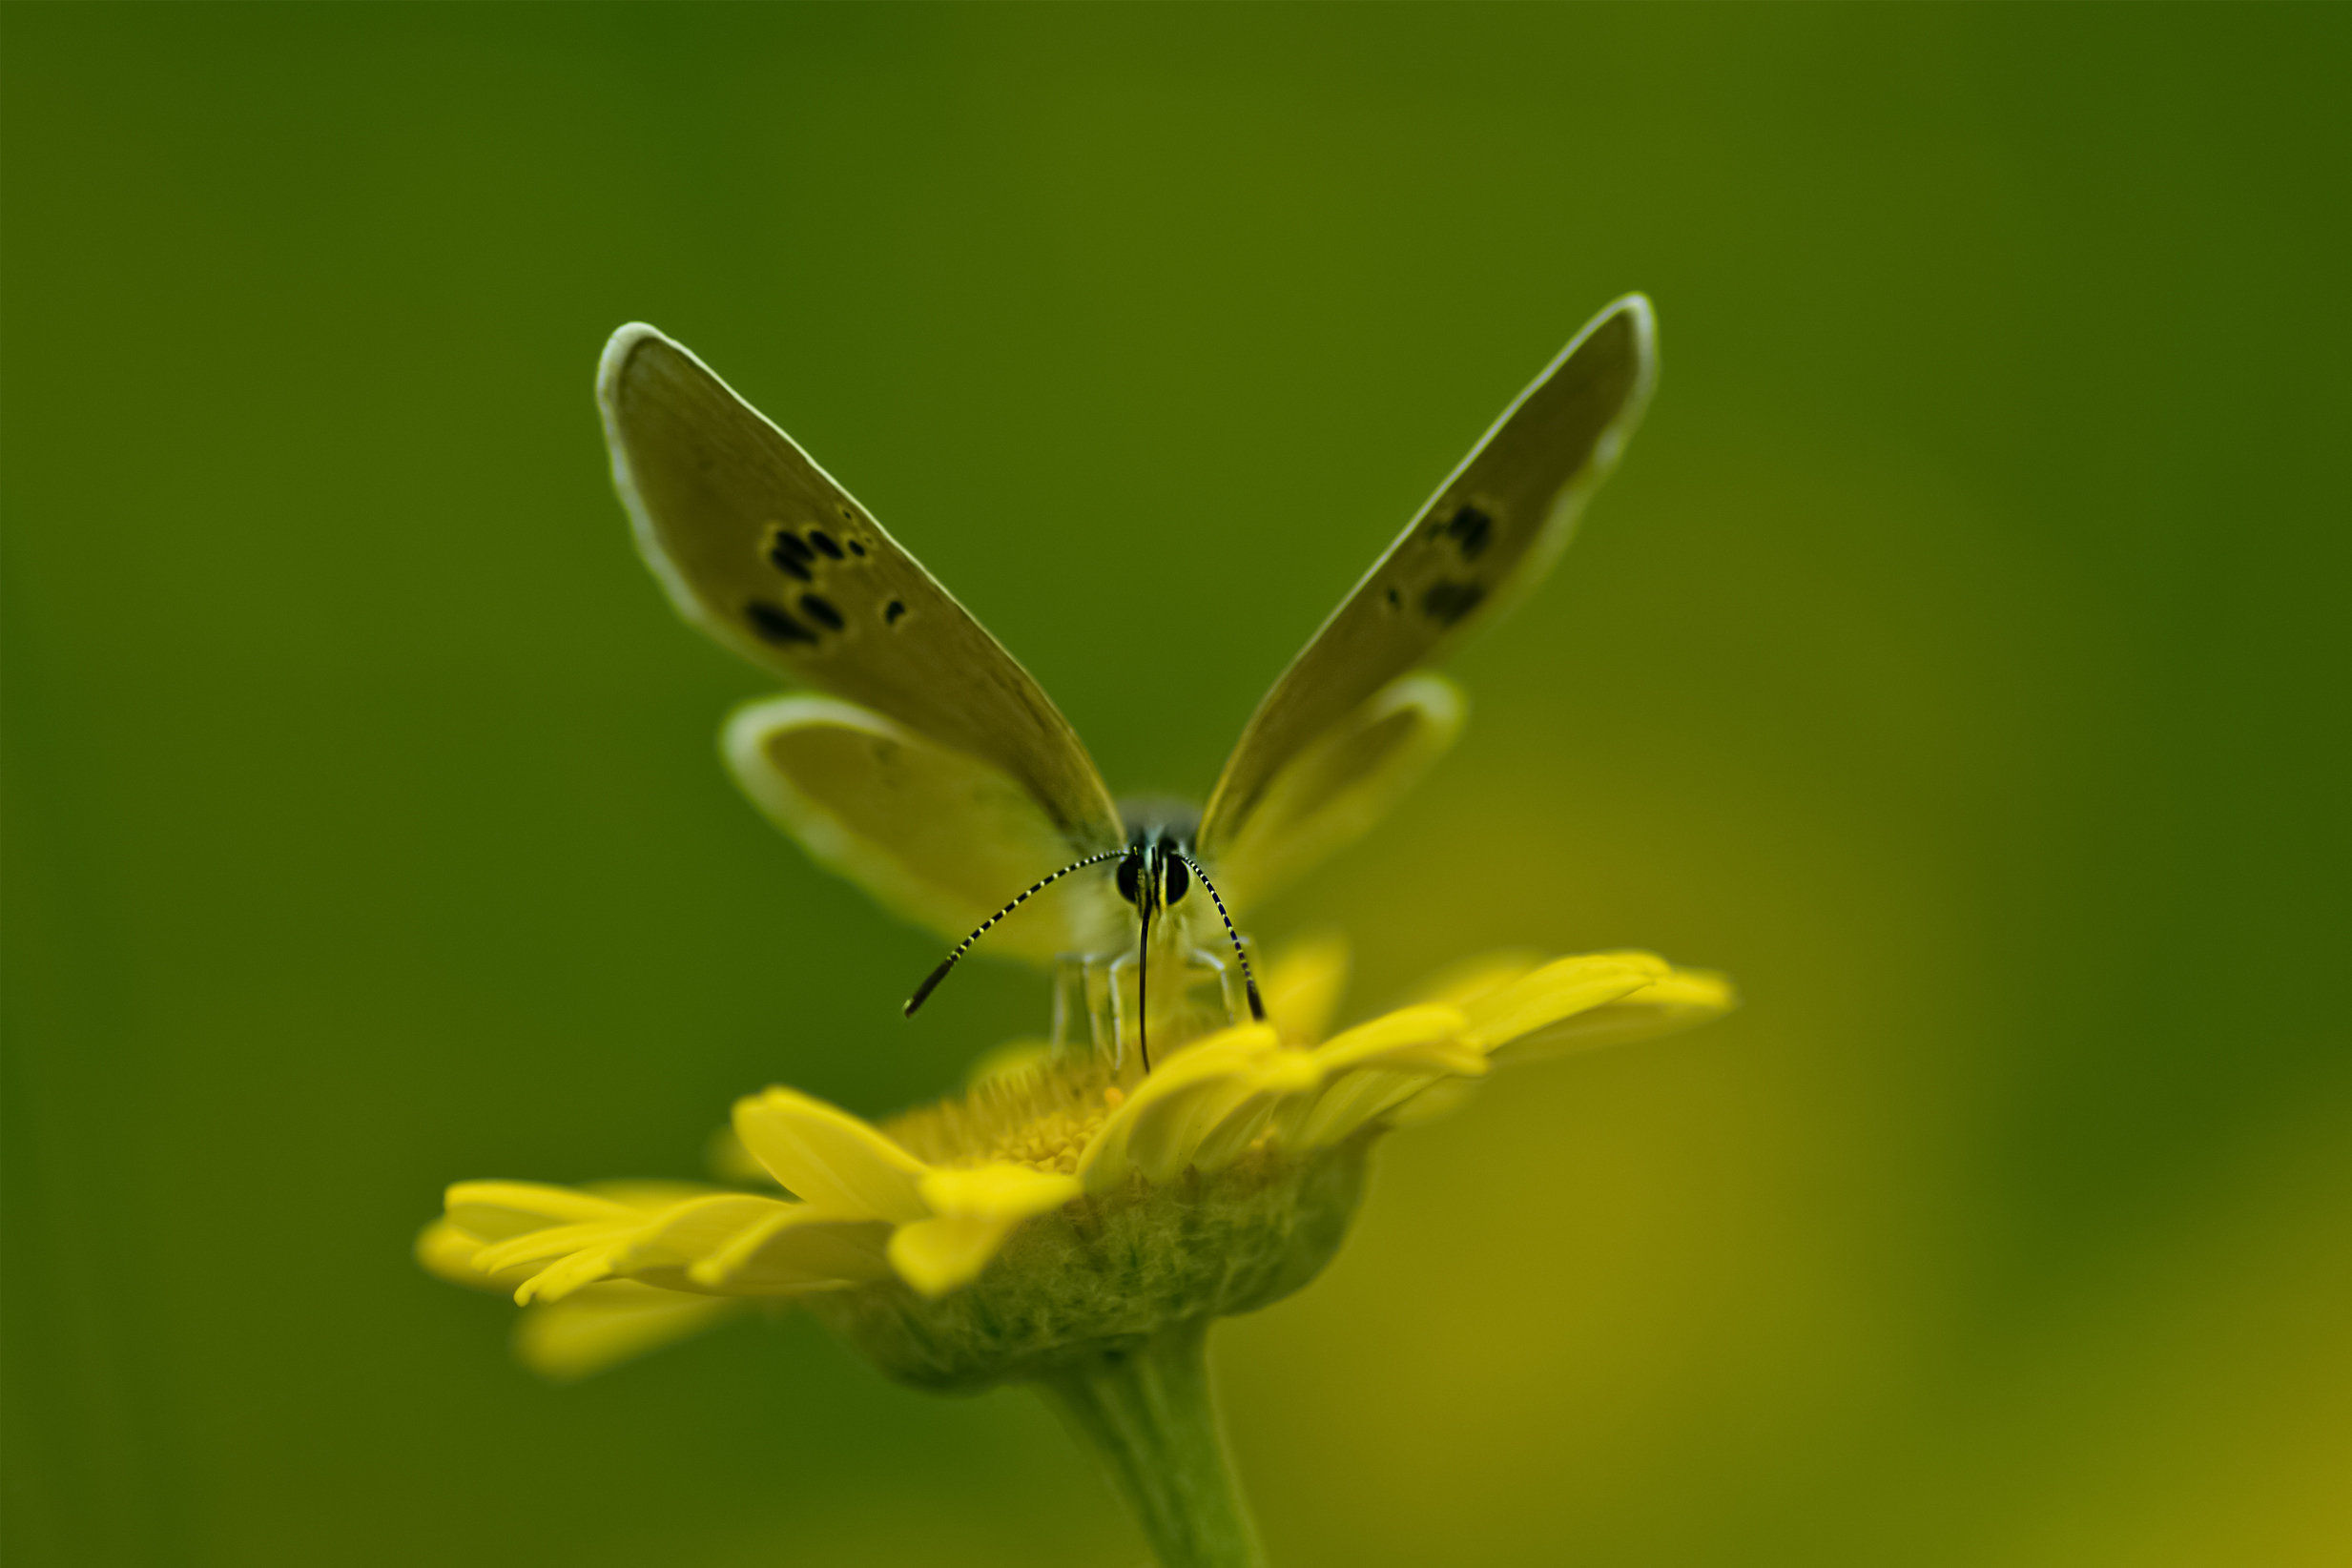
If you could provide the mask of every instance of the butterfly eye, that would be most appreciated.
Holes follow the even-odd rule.
[[[1182,900],[1188,889],[1189,878],[1186,864],[1182,858],[1171,856],[1166,861],[1165,885],[1165,902],[1171,906]]]
[[[1130,853],[1119,865],[1116,875],[1117,888],[1123,899],[1132,904],[1137,901],[1142,859],[1140,853]]]

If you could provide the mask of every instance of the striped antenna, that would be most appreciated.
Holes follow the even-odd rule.
[[[1189,856],[1178,851],[1178,855],[1207,890],[1223,919],[1244,973],[1247,994],[1254,1021],[1263,1022],[1266,1017],[1264,1007],[1244,947],[1217,891],[1199,864]]]
[[[1042,878],[982,922],[926,978],[904,1005],[904,1015],[911,1018],[959,961],[983,935],[1030,897],[1067,875],[1106,860],[1124,857],[1134,852],[1124,847],[1083,858]]]

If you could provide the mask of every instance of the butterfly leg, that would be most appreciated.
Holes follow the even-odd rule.
[[[1236,1026],[1248,1021],[1244,981],[1239,966],[1207,948],[1193,948],[1185,955],[1187,968],[1196,971],[1204,971],[1215,977],[1224,1009],[1223,1026]]]
[[[1143,988],[1141,943],[1115,954],[1063,954],[1057,959],[1053,982],[1051,1042],[1057,1052],[1090,1051],[1110,1063],[1115,1071],[1125,1066],[1130,1049],[1140,1052],[1145,1041],[1137,1008],[1148,999]],[[1199,1034],[1243,1023],[1248,1020],[1245,975],[1231,954],[1187,945],[1174,949],[1161,948],[1155,956],[1166,968],[1165,978],[1151,991],[1168,988],[1161,1005],[1159,1021],[1173,1031],[1166,1043],[1169,1049]],[[1212,979],[1216,989],[1215,1001],[1195,995]]]
[[[1120,990],[1124,972],[1111,973],[1117,956],[1108,954],[1066,953],[1057,957],[1053,983],[1051,1043],[1058,1052],[1072,1053],[1083,1051],[1117,1062],[1124,1014]]]
[[[1142,952],[1140,946],[1121,952],[1105,960],[1098,959],[1089,961],[1099,966],[1105,977],[1111,1038],[1106,1046],[1115,1072],[1125,1067],[1128,1041],[1140,1038],[1141,1020],[1136,1009],[1130,1006],[1130,985],[1140,993],[1140,978]],[[1098,1050],[1105,1049],[1098,1015],[1096,1041]]]
[[[1073,1047],[1072,1031],[1076,1018],[1083,1013],[1092,1021],[1092,1009],[1088,995],[1088,973],[1091,961],[1086,955],[1066,953],[1057,956],[1052,987],[1050,1042],[1056,1054],[1065,1054]]]

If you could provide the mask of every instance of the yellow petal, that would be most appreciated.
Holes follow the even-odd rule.
[[[634,1231],[626,1246],[614,1255],[614,1272],[635,1276],[685,1270],[729,1245],[744,1232],[778,1214],[803,1207],[769,1197],[739,1194],[717,1194],[675,1205]]]
[[[1304,1152],[1339,1144],[1370,1122],[1439,1083],[1454,1081],[1443,1073],[1373,1067],[1355,1070],[1332,1083],[1303,1115],[1292,1120],[1283,1132],[1284,1146]]]
[[[1075,1171],[1087,1194],[1101,1194],[1114,1190],[1133,1174],[1133,1167],[1126,1155],[1127,1137],[1132,1125],[1114,1114],[1097,1132],[1081,1154]]]
[[[1127,1156],[1135,1167],[1152,1185],[1166,1184],[1193,1163],[1203,1139],[1255,1094],[1254,1078],[1247,1063],[1235,1063],[1225,1072],[1204,1076],[1174,1093],[1161,1097],[1137,1118],[1128,1135]]]
[[[499,1289],[503,1288],[474,1266],[474,1257],[484,1249],[482,1240],[444,1218],[429,1222],[418,1235],[415,1247],[416,1260],[428,1271],[448,1282],[477,1289]]]
[[[1736,991],[1725,977],[1702,971],[1678,970],[1618,1000],[1498,1045],[1489,1059],[1499,1067],[1675,1032],[1718,1018],[1737,1005]]]
[[[738,1232],[732,1240],[688,1267],[688,1280],[701,1289],[734,1294],[794,1294],[880,1280],[891,1273],[884,1254],[890,1229],[886,1222],[838,1219],[811,1211],[807,1205],[782,1205],[776,1212]]]
[[[1237,1101],[1200,1138],[1188,1163],[1207,1176],[1226,1169],[1241,1158],[1264,1131],[1280,1101],[1276,1096],[1251,1090]]]
[[[612,1264],[623,1243],[613,1242],[582,1249],[569,1254],[525,1281],[513,1293],[517,1305],[527,1306],[536,1301],[556,1302],[578,1290],[612,1277]]]
[[[1477,1077],[1489,1070],[1484,1055],[1465,1040],[1469,1018],[1454,1006],[1424,1004],[1400,1010],[1346,1032],[1310,1054],[1326,1080],[1320,1094],[1290,1101],[1274,1113],[1274,1138],[1285,1146],[1302,1151],[1331,1146],[1445,1077]]]
[[[1448,1006],[1423,1005],[1404,1008],[1342,1033],[1310,1054],[1328,1081],[1351,1069],[1367,1066],[1408,1067],[1475,1076],[1486,1071],[1484,1053],[1460,1042],[1470,1022],[1461,1011]]]
[[[752,1303],[662,1290],[625,1280],[592,1286],[560,1302],[530,1307],[522,1313],[514,1334],[517,1357],[534,1372],[554,1381],[572,1381],[745,1314]]]
[[[1312,1050],[1286,1049],[1270,1054],[1258,1064],[1253,1080],[1260,1092],[1280,1098],[1310,1094],[1320,1088],[1327,1075],[1324,1063]]]
[[[628,1221],[639,1217],[629,1207],[606,1197],[554,1185],[496,1181],[476,1181],[457,1183],[445,1190],[444,1213],[452,1223],[485,1242],[494,1242],[553,1226],[596,1221]]]
[[[900,1276],[919,1293],[935,1298],[974,1280],[999,1250],[1019,1221],[974,1215],[943,1216],[899,1227],[892,1235],[888,1247],[888,1258]]]
[[[1006,1162],[998,1162],[969,1169],[934,1169],[920,1183],[921,1195],[938,1214],[1021,1220],[1057,1208],[1083,1194],[1078,1177]]]
[[[868,1217],[907,1223],[928,1213],[916,1188],[927,1166],[864,1121],[789,1088],[775,1087],[736,1103],[732,1124],[745,1147],[786,1188],[815,1207],[845,1217]]]
[[[1673,971],[1662,959],[1641,953],[1616,953],[1558,959],[1478,999],[1467,1010],[1471,1024],[1464,1037],[1466,1042],[1485,1052],[1592,1008],[1604,1005],[1668,976]]]
[[[1255,1024],[1221,1031],[1186,1048],[1153,1072],[1104,1121],[1079,1158],[1076,1173],[1087,1192],[1103,1193],[1121,1185],[1141,1162],[1134,1157],[1140,1148],[1155,1169],[1166,1169],[1166,1161],[1180,1154],[1186,1160],[1200,1135],[1189,1119],[1199,1093],[1219,1091],[1228,1082],[1253,1072],[1258,1063],[1281,1048],[1275,1031],[1269,1025]]]
[[[474,1268],[486,1275],[495,1275],[525,1266],[535,1271],[553,1259],[566,1256],[594,1245],[623,1239],[644,1223],[640,1217],[627,1224],[606,1222],[552,1227],[515,1237],[479,1250],[473,1260]]]
[[[582,1183],[579,1190],[650,1214],[691,1198],[709,1195],[714,1190],[706,1183],[634,1178]]]
[[[736,1186],[756,1186],[772,1185],[774,1179],[752,1155],[730,1124],[713,1130],[705,1143],[704,1161],[706,1167],[718,1181]]]
[[[1190,1163],[1206,1175],[1228,1168],[1245,1154],[1287,1105],[1305,1105],[1323,1087],[1325,1071],[1311,1051],[1285,1047],[1261,1060],[1248,1081],[1247,1094],[1220,1109],[1222,1114],[1201,1133]]]
[[[1309,1044],[1323,1036],[1345,990],[1351,961],[1349,944],[1344,937],[1330,934],[1297,941],[1276,957],[1269,967],[1263,992],[1269,1021],[1287,1043]]]
[[[1228,1071],[1234,1061],[1254,1062],[1279,1047],[1279,1036],[1269,1023],[1258,1022],[1224,1028],[1178,1048],[1155,1065],[1151,1072],[1128,1096],[1127,1105],[1148,1102],[1155,1095],[1173,1092],[1174,1085],[1189,1082],[1194,1075],[1212,1075]]]

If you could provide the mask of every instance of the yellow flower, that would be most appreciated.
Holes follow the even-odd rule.
[[[417,1239],[416,1255],[424,1269],[453,1283],[509,1294],[538,1269],[529,1257],[501,1256],[502,1244],[519,1239],[562,1245],[584,1225],[603,1224],[617,1231],[705,1190],[684,1184],[610,1184],[577,1189],[525,1183],[471,1182],[449,1188],[444,1217],[429,1224]],[[513,1343],[518,1358],[533,1371],[555,1381],[570,1381],[729,1321],[756,1307],[750,1300],[684,1293],[631,1280],[614,1279],[587,1287],[557,1299],[527,1305],[517,1325]]]
[[[739,1101],[732,1124],[742,1153],[786,1195],[647,1184],[576,1188],[510,1182],[461,1182],[418,1244],[421,1261],[447,1279],[509,1291],[528,1310],[518,1340],[525,1361],[550,1375],[576,1376],[758,1306],[794,1300],[812,1308],[897,1378],[939,1388],[1052,1378],[1072,1360],[1271,1302],[1313,1278],[1337,1248],[1360,1195],[1364,1157],[1378,1131],[1447,1108],[1496,1067],[1697,1024],[1733,1005],[1727,981],[1639,953],[1481,959],[1434,982],[1412,1004],[1320,1040],[1345,981],[1346,949],[1330,940],[1299,948],[1267,974],[1268,1023],[1223,1029],[1172,1052],[1146,1077],[1030,1049],[1008,1052],[963,1095],[877,1125],[787,1087]]]

